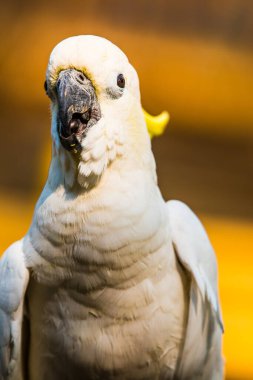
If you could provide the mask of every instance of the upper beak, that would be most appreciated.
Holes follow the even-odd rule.
[[[96,97],[94,88],[91,82],[84,74],[77,70],[73,69],[67,69],[62,71],[59,75],[56,86],[57,96],[59,111],[58,116],[59,130],[59,134],[62,145],[68,150],[78,150],[81,148],[80,141],[88,125],[91,115],[92,106]]]

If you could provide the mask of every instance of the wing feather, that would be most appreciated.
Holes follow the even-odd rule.
[[[178,259],[191,276],[191,282],[189,298],[189,304],[188,319],[184,344],[177,371],[177,378],[191,379],[194,372],[194,379],[222,379],[223,367],[223,363],[221,355],[221,338],[223,331],[223,325],[219,302],[217,284],[217,268],[216,257],[207,235],[202,225],[196,216],[184,203],[177,201],[170,201],[167,204],[174,249]]]
[[[6,251],[0,261],[0,380],[11,379],[22,379],[21,356],[21,335],[23,316],[23,311],[24,297],[29,278],[29,273],[27,267],[26,269],[22,248],[22,240],[11,245]]]

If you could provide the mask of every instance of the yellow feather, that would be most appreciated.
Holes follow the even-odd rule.
[[[151,139],[155,136],[157,136],[161,135],[164,131],[169,121],[170,117],[168,112],[164,111],[158,115],[157,116],[153,116],[148,113],[143,109],[144,116],[147,126],[148,131]]]

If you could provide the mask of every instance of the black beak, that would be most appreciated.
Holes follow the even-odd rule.
[[[83,137],[87,132],[87,130],[99,120],[101,116],[100,108],[96,96],[95,90],[90,80],[80,71],[73,69],[68,69],[60,72],[56,86],[58,105],[59,109],[58,118],[58,130],[61,143],[65,149],[76,152],[81,150],[81,141]]]

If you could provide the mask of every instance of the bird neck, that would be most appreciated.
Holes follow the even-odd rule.
[[[62,146],[59,138],[57,116],[57,109],[52,109],[52,125],[51,130],[53,143],[52,158],[48,181],[51,188],[56,188],[61,184],[69,191],[80,189],[80,191],[88,191],[98,185],[102,177],[113,170],[118,170],[131,171],[135,168],[148,171],[156,183],[156,172],[155,163],[151,149],[150,139],[148,133],[141,106],[140,104],[135,104],[131,106],[133,99],[129,104],[130,109],[125,112],[116,112],[103,101],[102,113],[103,117],[91,128],[81,142],[82,149],[79,153],[69,152]]]

